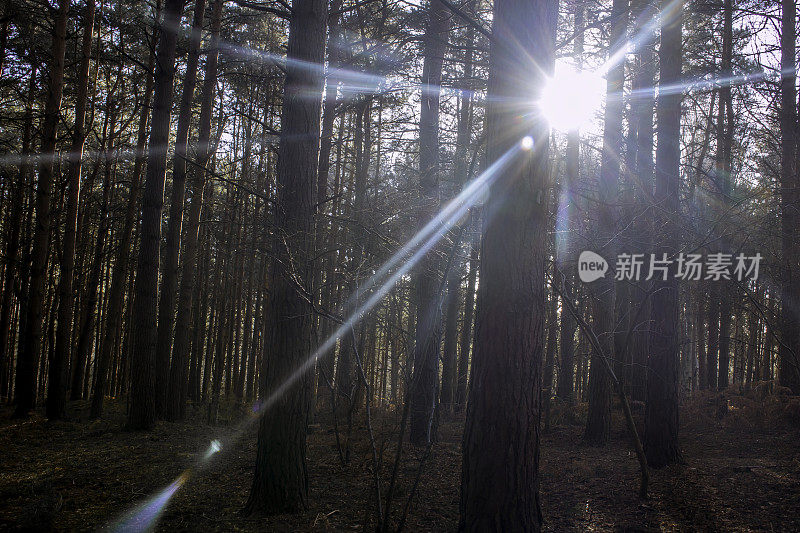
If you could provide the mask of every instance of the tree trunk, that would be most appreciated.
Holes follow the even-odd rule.
[[[718,186],[722,193],[721,206],[726,212],[730,207],[732,187],[731,164],[734,118],[732,112],[732,97],[730,85],[724,84],[719,90],[719,100],[717,134],[717,177],[720,182]],[[720,325],[718,389],[727,389],[729,382],[730,343],[731,323],[731,291],[735,288],[733,283],[720,280]],[[723,35],[722,62],[720,75],[723,79],[732,75],[731,67],[733,47],[732,12],[732,0],[724,0],[723,11]],[[727,248],[727,239],[723,239],[722,243]]]
[[[194,292],[196,272],[199,267],[197,253],[206,177],[205,169],[211,156],[210,141],[214,96],[217,80],[219,37],[221,23],[223,0],[216,0],[212,8],[211,37],[210,49],[207,57],[203,85],[199,123],[197,165],[192,170],[192,195],[187,222],[182,268],[182,274],[178,300],[178,310],[172,349],[172,360],[169,375],[169,383],[165,416],[169,420],[183,420],[186,414],[185,408],[189,393],[188,364],[189,358],[192,312],[192,299]],[[186,162],[184,158],[184,173]]]
[[[88,385],[88,376],[84,380],[84,371],[88,369],[96,323],[100,312],[97,308],[98,294],[101,288],[101,277],[103,268],[104,250],[110,222],[108,214],[113,177],[112,170],[115,163],[109,156],[114,148],[117,113],[116,109],[109,109],[105,120],[103,136],[103,151],[106,155],[105,161],[102,208],[100,222],[98,229],[94,255],[86,283],[87,287],[84,299],[79,324],[78,340],[74,358],[75,362],[70,396],[74,401],[84,397],[84,385]],[[110,108],[115,105],[109,95],[106,107]]]
[[[579,131],[571,131],[567,136],[567,142],[564,183],[564,187],[559,205],[560,212],[556,228],[556,259],[564,275],[564,294],[574,294],[573,287],[575,280],[575,266],[577,259],[575,244],[575,235],[579,233],[578,201],[577,187],[580,177],[580,150],[581,140]],[[575,379],[575,331],[578,325],[571,313],[561,312],[561,322],[557,396],[571,406],[575,403],[574,383]],[[574,22],[575,39],[572,50],[576,69],[580,69],[583,61],[584,31],[584,13],[583,0],[574,2],[575,17]],[[564,227],[560,225],[563,219]]]
[[[448,412],[458,405],[459,370],[457,353],[459,344],[458,327],[458,316],[461,298],[461,282],[464,272],[464,262],[459,254],[451,268],[447,286],[444,348],[443,359],[442,394],[441,402]],[[471,26],[466,29],[465,48],[463,56],[463,78],[459,92],[456,135],[456,143],[453,166],[453,185],[452,196],[456,196],[471,177],[472,169],[468,167],[467,155],[471,142],[472,120],[473,113],[471,85],[473,74],[473,60],[474,30]],[[470,214],[465,222],[469,238],[474,233],[472,214]],[[468,14],[474,10],[474,1],[467,6]],[[469,324],[465,323],[461,327],[471,329],[471,315]],[[474,286],[473,291],[466,296],[474,300]],[[462,332],[461,339],[465,338]],[[459,242],[459,252],[461,247]]]
[[[705,323],[704,316],[705,312],[704,297],[704,293],[699,290],[695,294],[696,301],[695,322],[695,338],[699,370],[698,382],[698,386],[702,391],[708,387],[706,348],[705,335]]]
[[[781,315],[782,342],[779,348],[779,378],[782,385],[791,388],[795,394],[800,394],[800,311],[797,306],[800,296],[800,283],[797,279],[800,274],[800,256],[795,236],[797,225],[800,220],[800,199],[797,161],[796,156],[797,145],[796,76],[796,4],[794,0],[782,0],[781,61],[780,121],[781,145],[781,174],[780,178],[782,247],[785,271],[783,276]]]
[[[166,159],[169,136],[170,115],[173,97],[177,35],[184,4],[182,0],[165,0],[163,22],[159,24],[159,42],[156,60],[151,132],[148,150],[145,188],[142,200],[142,219],[133,300],[130,356],[131,368],[131,390],[127,424],[130,429],[150,429],[156,420],[156,402],[155,397],[158,288],[158,275],[160,259],[161,224],[166,174]]]
[[[678,437],[679,355],[680,346],[678,285],[671,267],[666,282],[655,278],[652,299],[651,347],[648,371],[645,423],[645,448],[648,464],[653,468],[661,468],[679,459]],[[679,211],[681,93],[659,94],[657,104],[658,142],[656,156],[656,179],[655,204],[661,206],[658,226],[666,228],[654,250],[659,258],[664,253],[671,257],[678,251],[677,230]],[[678,9],[670,17],[662,17],[659,56],[660,72],[659,87],[668,87],[681,81],[681,64],[682,12]],[[670,1],[662,0],[662,5],[665,9]]]
[[[565,175],[562,196],[559,202],[560,212],[556,230],[556,259],[559,264],[570,264],[576,260],[575,237],[579,231],[578,227],[579,219],[577,215],[577,186],[580,175],[580,131],[573,131],[568,133],[565,160]],[[560,320],[560,349],[557,396],[571,406],[575,402],[574,387],[574,339],[577,323],[571,313],[561,311]],[[573,2],[575,38],[573,44],[573,53],[576,69],[581,69],[584,50],[584,9],[583,0]],[[564,274],[565,294],[573,294],[574,273],[569,268]],[[563,219],[564,227],[560,225]]]
[[[47,416],[52,419],[63,418],[65,411],[72,343],[71,334],[73,328],[74,296],[72,285],[74,274],[78,211],[83,150],[85,138],[85,120],[86,112],[95,7],[95,0],[87,0],[82,41],[82,57],[78,73],[74,130],[70,149],[67,181],[68,191],[66,199],[66,224],[60,263],[59,284],[58,288],[59,296],[58,321],[54,359],[51,363],[51,371],[48,383],[48,394],[46,408]]]
[[[192,323],[194,324],[190,349],[192,364],[189,375],[187,398],[198,404],[201,400],[203,350],[206,334],[206,329],[209,321],[208,312],[208,298],[209,290],[204,290],[203,284],[195,283],[193,298]],[[198,279],[206,279],[209,274],[210,254],[207,245],[204,245],[205,233],[202,229],[198,233],[198,252],[202,254],[198,260]],[[173,360],[175,356],[173,352]]]
[[[455,396],[456,366],[456,341],[458,330],[458,315],[461,289],[460,266],[452,264],[448,278],[444,308],[445,312],[445,320],[441,390],[440,403],[445,412],[448,413],[452,412]]]
[[[542,119],[535,113],[529,121],[514,120],[520,111],[508,101],[522,103],[541,90],[547,74],[553,69],[557,5],[556,1],[497,0],[494,5],[487,103],[487,162],[507,161],[492,184],[485,208],[481,270],[471,382],[464,437],[459,530],[464,531],[541,531],[539,488],[539,430],[542,362],[545,327],[545,264],[548,247],[548,130]],[[531,135],[535,143],[532,152],[517,151],[525,135]],[[520,87],[530,88],[520,97]],[[528,53],[520,61],[520,49]]]
[[[717,364],[717,358],[719,350],[719,289],[713,282],[709,284],[709,299],[707,308],[708,320],[708,347],[706,355],[707,359],[706,366],[707,388],[713,391],[717,389],[717,381],[718,377]]]
[[[656,71],[654,35],[643,35],[644,40],[640,43],[636,55],[634,77],[632,83],[632,90],[636,96],[631,100],[632,128],[635,134],[635,163],[633,175],[637,181],[635,189],[636,206],[646,213],[653,209],[654,177],[653,152],[654,136],[654,87]],[[649,332],[651,307],[652,303],[647,294],[647,282],[636,283],[632,291],[632,307],[639,316],[630,339],[630,374],[627,380],[633,400],[644,401],[646,393],[646,371],[649,352]],[[635,0],[632,4],[632,16],[635,24],[647,24],[657,16],[657,10],[652,0]],[[636,230],[636,240],[644,248],[636,252],[649,253],[652,246],[652,229],[649,216],[644,215]]]
[[[544,429],[549,431],[550,425],[550,410],[553,393],[554,363],[555,356],[558,340],[558,294],[553,287],[548,303],[547,318],[547,336],[542,389],[542,408],[544,415]]]
[[[51,65],[49,69],[48,91],[41,130],[42,137],[40,149],[39,177],[36,192],[36,223],[32,246],[28,299],[23,332],[21,336],[15,384],[16,404],[15,416],[26,417],[36,404],[36,374],[42,347],[44,310],[51,217],[50,213],[51,191],[54,178],[55,146],[62,97],[67,23],[70,0],[59,0],[53,35]],[[51,377],[61,386],[67,380],[68,361],[59,361],[51,367]]]
[[[313,196],[318,163],[320,121],[323,78],[316,69],[303,69],[292,62],[318,64],[323,62],[327,10],[324,0],[294,0],[289,32],[285,86],[281,120],[281,137],[278,149],[277,178],[278,193],[274,207],[274,229],[270,292],[265,328],[265,349],[261,383],[268,395],[259,428],[256,468],[246,510],[273,513],[298,511],[306,506],[308,491],[308,478],[306,468],[306,435],[310,403],[311,381],[303,365],[309,355],[311,316],[309,305],[294,283],[295,278],[304,283],[311,280],[314,211]],[[290,258],[295,270],[289,268]]]
[[[197,77],[198,63],[205,10],[205,0],[195,0],[192,29],[190,35],[187,65],[184,75],[176,134],[176,142],[173,163],[171,201],[166,239],[160,298],[158,305],[158,318],[156,352],[156,398],[155,407],[157,416],[165,416],[167,409],[168,384],[174,386],[170,379],[170,355],[173,339],[173,326],[175,322],[175,306],[179,255],[185,197],[189,131],[192,114],[192,106]]]
[[[421,258],[414,275],[418,310],[413,374],[410,395],[410,441],[416,445],[425,445],[435,438],[433,431],[434,416],[438,386],[441,314],[438,292],[438,254],[432,249]],[[417,214],[417,228],[422,229],[435,215],[439,206],[439,141],[438,137],[440,97],[443,61],[447,44],[450,21],[450,13],[439,0],[429,0],[428,11],[428,24],[423,46],[423,66],[419,142],[420,179],[419,184],[419,204]]]
[[[353,139],[355,164],[348,189],[353,192],[352,218],[355,222],[354,227],[346,232],[349,240],[347,255],[349,259],[346,269],[350,277],[347,282],[348,302],[344,309],[344,314],[349,317],[358,307],[361,295],[358,293],[361,264],[367,247],[361,228],[366,222],[364,216],[366,197],[369,145],[370,101],[365,101],[356,107]],[[360,392],[361,382],[353,379],[356,375],[353,357],[353,346],[348,332],[340,343],[336,373],[336,387],[341,403],[337,404],[337,409],[350,420],[354,410],[358,408],[356,394]]]
[[[456,395],[456,408],[459,412],[465,408],[467,401],[469,362],[473,338],[473,320],[475,304],[475,294],[477,278],[480,231],[480,222],[479,211],[478,207],[472,207],[469,214],[470,248],[469,270],[465,298],[465,307],[460,341]]]
[[[99,354],[90,414],[91,418],[99,418],[102,413],[106,383],[113,353],[120,342],[119,336],[122,326],[125,303],[124,299],[133,239],[133,230],[137,221],[138,201],[142,170],[145,159],[142,154],[147,141],[147,126],[150,113],[150,104],[154,87],[153,78],[150,74],[154,63],[154,55],[151,50],[148,58],[144,96],[139,117],[134,166],[127,201],[122,231],[115,260],[106,314],[106,326],[99,349]],[[155,18],[159,19],[160,1],[156,8]]]
[[[7,264],[4,275],[2,302],[0,306],[0,398],[9,398],[11,389],[10,382],[13,360],[14,344],[11,340],[10,329],[12,318],[12,302],[15,278],[24,280],[21,263],[18,257],[20,249],[20,239],[23,226],[23,217],[25,195],[31,173],[30,157],[33,123],[33,107],[36,96],[36,80],[37,64],[32,64],[27,97],[25,108],[22,141],[22,159],[16,184],[13,189],[9,226],[10,233],[6,245],[6,254]],[[27,240],[25,240],[24,250],[28,249]],[[24,309],[20,304],[20,312]]]
[[[616,248],[614,244],[616,213],[614,207],[617,201],[623,140],[622,134],[623,100],[615,95],[622,94],[624,79],[624,59],[614,57],[620,48],[626,46],[625,39],[628,15],[628,0],[614,0],[611,13],[612,25],[609,56],[614,62],[607,75],[606,102],[601,166],[598,187],[598,206],[599,240],[601,251],[609,261],[614,261]],[[605,445],[610,438],[611,380],[607,368],[601,359],[604,355],[614,360],[616,356],[614,349],[615,313],[615,287],[613,278],[609,275],[594,283],[595,296],[593,314],[595,327],[603,349],[603,355],[592,350],[589,379],[589,409],[587,417],[585,436],[586,441],[594,445]]]

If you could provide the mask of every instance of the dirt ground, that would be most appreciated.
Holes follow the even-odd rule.
[[[10,419],[8,410],[0,413],[0,530],[97,530],[114,524],[128,511],[166,487],[208,450],[212,440],[226,443],[204,470],[194,470],[166,506],[150,505],[147,512],[159,518],[159,531],[309,531],[374,529],[376,509],[372,449],[363,424],[352,431],[349,463],[343,466],[331,421],[323,417],[312,424],[308,451],[309,507],[303,514],[245,518],[241,513],[250,487],[256,447],[256,424],[248,425],[234,445],[227,440],[236,434],[232,425],[209,426],[199,412],[190,423],[160,423],[152,433],[129,432],[122,429],[124,405],[112,405],[107,421],[85,421],[84,406],[77,404],[69,422],[52,423],[39,419],[23,422]],[[650,498],[642,501],[637,496],[639,470],[623,424],[616,412],[611,443],[603,448],[587,447],[581,440],[581,408],[567,416],[555,406],[550,430],[543,434],[541,453],[541,499],[546,531],[800,531],[800,429],[786,412],[787,399],[754,399],[739,395],[698,397],[682,408],[681,442],[685,462],[651,474]],[[408,503],[406,531],[453,531],[457,528],[460,469],[460,438],[463,420],[457,417],[442,421],[439,442],[426,454],[405,444],[392,510],[392,524],[396,527]],[[398,414],[378,411],[373,422],[384,499],[395,455]],[[418,475],[418,487],[409,505],[408,497]],[[346,440],[346,429],[340,426],[340,440]]]

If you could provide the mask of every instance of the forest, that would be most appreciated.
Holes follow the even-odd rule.
[[[737,531],[800,531],[800,140],[796,1],[792,0],[0,0],[0,531]]]

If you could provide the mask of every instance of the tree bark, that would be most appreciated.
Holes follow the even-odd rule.
[[[680,456],[678,445],[679,355],[680,346],[678,284],[672,266],[665,282],[658,278],[654,281],[652,300],[651,347],[648,371],[645,423],[645,448],[648,464],[653,468],[660,468],[678,460]],[[654,250],[658,257],[665,253],[672,257],[678,251],[677,230],[679,211],[681,93],[659,94],[657,102],[658,141],[656,155],[656,177],[655,204],[661,206],[658,226],[666,228]],[[661,45],[659,51],[660,74],[659,87],[668,87],[681,81],[681,67],[682,11],[678,7],[672,16],[661,18]],[[669,0],[662,0],[663,9],[669,4]]]
[[[52,419],[63,418],[65,411],[72,343],[71,334],[73,327],[74,301],[73,284],[80,185],[85,132],[85,125],[94,18],[95,12],[95,1],[87,0],[82,41],[82,57],[78,73],[74,130],[70,149],[67,181],[68,191],[66,198],[66,224],[60,263],[58,309],[58,321],[54,359],[51,363],[51,371],[48,383],[48,395],[46,405],[47,416]]]
[[[166,162],[173,91],[177,37],[184,4],[182,0],[165,0],[163,21],[158,25],[159,39],[154,86],[154,100],[150,140],[148,150],[145,188],[142,200],[142,220],[132,308],[132,327],[130,353],[131,379],[130,399],[127,424],[130,429],[149,429],[154,425],[156,418],[156,402],[155,397],[158,288],[158,275],[160,259],[161,226],[166,174]]]
[[[718,186],[722,196],[720,204],[726,212],[730,207],[732,187],[731,164],[734,118],[732,114],[732,95],[730,85],[723,84],[719,91],[719,99],[717,133],[717,172]],[[731,292],[734,288],[733,283],[720,280],[720,324],[718,389],[727,389],[729,382],[730,340],[732,314],[731,309]],[[732,0],[723,0],[723,35],[722,62],[720,75],[723,79],[732,75],[731,67],[733,50],[732,35]],[[723,245],[727,245],[727,239],[722,239]]]
[[[20,257],[20,240],[23,227],[23,217],[25,194],[31,174],[30,160],[33,123],[33,107],[36,96],[36,80],[37,66],[35,62],[31,67],[24,117],[22,140],[22,163],[20,164],[17,182],[13,188],[11,209],[9,219],[9,234],[5,250],[7,263],[4,275],[2,302],[0,306],[0,398],[8,398],[10,394],[10,376],[12,375],[13,349],[14,344],[11,339],[12,303],[15,279],[24,279]],[[20,305],[20,315],[25,306]],[[25,251],[29,247],[25,244]]]
[[[459,527],[460,531],[541,531],[539,488],[539,430],[542,362],[545,327],[545,263],[548,247],[548,130],[542,119],[535,113],[529,121],[514,120],[519,112],[515,105],[537,95],[553,67],[557,8],[557,1],[497,0],[494,5],[487,103],[487,162],[506,162],[491,185],[485,211],[481,256],[482,260],[470,391],[464,435]],[[531,152],[518,151],[522,137],[531,135],[535,144]],[[527,53],[521,60],[520,49]]]
[[[426,445],[433,440],[434,414],[437,398],[439,364],[441,313],[438,291],[438,255],[434,249],[423,255],[414,273],[416,296],[418,309],[413,374],[410,393],[410,441],[416,445]],[[423,66],[419,142],[420,179],[419,184],[419,203],[417,214],[417,227],[421,229],[435,216],[439,206],[439,141],[438,137],[440,97],[443,61],[447,43],[451,14],[439,0],[429,0],[428,11],[428,24],[423,46]]]
[[[620,168],[620,156],[622,152],[623,138],[622,134],[623,102],[621,97],[624,81],[624,59],[616,58],[607,75],[606,101],[601,166],[598,187],[598,208],[599,242],[608,261],[614,261],[616,248],[613,241],[616,231],[616,206],[619,186]],[[605,445],[610,438],[611,402],[611,380],[606,367],[600,359],[604,354],[614,360],[616,356],[614,349],[615,311],[615,287],[613,278],[609,275],[594,283],[595,296],[593,309],[594,325],[603,349],[603,355],[592,350],[589,374],[589,406],[585,434],[586,441],[594,445]],[[614,0],[611,13],[612,25],[609,58],[613,58],[625,43],[628,14],[628,0]]]
[[[546,318],[547,324],[547,335],[542,388],[542,408],[544,416],[544,423],[543,428],[548,431],[550,427],[550,410],[553,393],[554,363],[555,356],[558,340],[558,294],[554,288],[550,294],[549,298]]]
[[[782,247],[784,263],[784,275],[782,287],[781,326],[783,341],[779,348],[779,378],[782,385],[791,388],[795,394],[800,394],[800,312],[796,303],[800,300],[800,283],[797,279],[800,274],[800,256],[795,236],[797,225],[800,220],[800,199],[797,161],[796,156],[797,147],[796,72],[797,65],[796,52],[796,4],[794,0],[782,0],[781,59],[780,110],[781,156],[781,174],[780,178]]]
[[[169,420],[183,420],[186,414],[185,408],[189,393],[188,365],[189,359],[192,312],[192,300],[194,292],[196,273],[199,266],[197,259],[198,243],[206,180],[206,167],[211,156],[210,143],[214,95],[217,82],[219,35],[221,24],[223,0],[215,0],[212,10],[211,33],[211,41],[206,63],[203,84],[199,122],[197,164],[192,170],[192,196],[188,215],[183,257],[181,281],[178,298],[178,309],[172,353],[165,417]],[[199,327],[196,323],[199,319],[195,316],[195,327]]]
[[[26,417],[36,404],[36,376],[42,345],[46,284],[51,217],[50,213],[51,191],[54,179],[55,145],[62,97],[67,23],[70,4],[69,0],[59,0],[53,34],[51,63],[48,74],[48,89],[41,131],[39,174],[36,192],[36,224],[33,238],[27,308],[23,331],[21,336],[15,384],[16,401],[15,416]],[[65,383],[68,366],[68,361],[60,361],[50,367],[50,377],[60,384]]]
[[[310,405],[311,380],[306,371],[299,370],[309,355],[311,335],[311,310],[305,296],[298,291],[294,279],[304,283],[311,281],[314,206],[313,199],[318,164],[321,105],[323,78],[319,69],[304,69],[293,62],[321,64],[324,56],[327,11],[325,0],[293,0],[289,34],[286,71],[277,168],[277,196],[274,208],[273,256],[270,275],[271,279],[265,328],[265,349],[261,384],[268,395],[259,428],[256,467],[246,510],[273,513],[298,511],[306,506],[308,491],[308,479],[306,467],[306,435]]]
[[[348,302],[344,309],[345,316],[351,316],[358,307],[361,295],[357,293],[360,283],[361,269],[367,246],[361,228],[366,222],[364,215],[366,204],[367,174],[369,148],[370,100],[362,101],[356,108],[353,140],[354,156],[355,162],[348,189],[353,192],[352,218],[356,223],[346,233],[348,240],[348,249],[345,255],[350,258],[345,269],[350,276],[347,282]],[[353,356],[354,343],[344,339],[340,344],[336,374],[336,387],[341,403],[337,404],[337,409],[348,417],[349,422],[354,410],[358,408],[357,394],[360,393],[361,382],[357,379]]]
[[[473,321],[475,305],[475,295],[478,266],[478,257],[480,246],[480,222],[479,211],[478,207],[471,207],[470,212],[469,228],[470,236],[470,250],[469,269],[465,299],[465,307],[460,341],[456,394],[456,410],[460,411],[465,408],[467,401],[468,380],[470,355],[473,342]]]
[[[707,388],[713,391],[717,389],[718,372],[717,367],[719,348],[719,289],[713,282],[709,284],[709,299],[707,308],[708,322],[708,347],[706,355],[706,366]]]
[[[462,292],[461,287],[465,263],[459,255],[451,268],[447,286],[447,295],[445,305],[445,329],[441,402],[448,412],[458,406],[459,368],[458,349],[459,345],[458,320]],[[473,62],[474,30],[471,26],[466,29],[465,50],[462,58],[463,64],[463,79],[459,93],[456,134],[456,143],[453,166],[452,196],[456,196],[471,177],[472,169],[468,164],[467,156],[471,141],[473,108],[472,104],[471,81],[473,74]],[[472,213],[466,221],[466,230],[470,237],[474,232]],[[471,329],[471,315],[469,323],[465,322],[461,327]],[[474,1],[467,6],[468,12],[472,13]],[[465,296],[474,300],[474,286],[473,291]],[[466,384],[463,392],[466,393]],[[460,338],[464,337],[463,332]]]
[[[124,220],[112,276],[106,315],[106,326],[100,345],[90,414],[91,418],[99,418],[102,414],[106,383],[113,354],[118,345],[124,311],[124,297],[129,268],[131,249],[133,245],[133,232],[137,217],[140,182],[145,158],[143,154],[147,140],[147,127],[150,114],[150,106],[154,85],[153,77],[151,73],[154,62],[154,55],[152,50],[148,57],[144,95],[139,117],[134,165],[128,194]],[[157,2],[155,18],[159,18],[161,2]]]
[[[447,293],[444,306],[445,312],[445,321],[442,375],[440,402],[443,409],[448,413],[452,411],[455,399],[456,371],[456,344],[458,329],[458,316],[461,287],[460,267],[457,263],[451,266],[451,272],[447,284]],[[456,274],[452,274],[454,270]]]
[[[98,294],[102,290],[101,281],[105,245],[110,223],[108,213],[112,188],[113,175],[112,170],[115,164],[110,155],[114,148],[117,113],[114,103],[109,92],[106,106],[108,110],[104,122],[102,147],[105,155],[104,166],[103,196],[100,222],[98,228],[94,254],[86,282],[87,288],[83,298],[81,314],[78,321],[79,329],[74,359],[75,360],[70,398],[76,400],[84,397],[84,389],[88,392],[88,370],[96,322],[104,323],[96,319],[100,313],[97,308]]]
[[[559,203],[559,216],[556,229],[556,260],[560,263],[570,264],[577,259],[576,241],[575,237],[578,233],[577,201],[578,199],[577,186],[580,175],[580,132],[576,130],[568,133],[565,160],[565,174],[562,197]],[[577,323],[572,314],[561,311],[560,320],[560,348],[557,397],[571,406],[575,403],[574,384],[574,376],[575,346],[574,339]],[[573,3],[574,15],[574,31],[573,54],[576,70],[581,69],[584,50],[584,31],[585,17],[583,0],[578,0]],[[573,294],[574,275],[570,269],[565,272],[564,286],[566,290],[565,294]]]
[[[640,44],[636,53],[634,77],[632,83],[632,91],[635,95],[631,102],[632,128],[635,135],[635,165],[633,171],[634,179],[638,181],[635,185],[636,204],[644,213],[653,209],[654,177],[653,152],[654,138],[654,110],[656,63],[654,42],[656,36],[643,36],[644,40]],[[644,401],[646,392],[646,372],[649,349],[649,330],[651,307],[652,302],[647,294],[645,281],[635,285],[632,291],[632,309],[640,309],[638,322],[634,327],[630,341],[630,375],[627,381],[633,400]],[[657,9],[652,0],[634,0],[631,7],[634,24],[638,27],[650,23],[657,15]],[[636,230],[635,240],[644,248],[636,251],[642,253],[650,252],[652,245],[652,228],[649,218],[646,214]]]
[[[706,344],[705,339],[705,310],[704,295],[702,291],[697,291],[695,295],[696,302],[695,319],[695,339],[699,371],[698,374],[698,388],[702,390],[706,389],[708,385],[707,370]]]
[[[174,386],[170,379],[170,356],[173,340],[179,254],[185,197],[189,132],[192,114],[192,106],[196,82],[206,0],[195,0],[192,28],[190,33],[187,65],[184,75],[176,134],[176,142],[173,163],[171,200],[166,238],[160,297],[158,305],[158,319],[156,349],[156,398],[155,407],[157,416],[166,416],[167,406],[168,384]]]

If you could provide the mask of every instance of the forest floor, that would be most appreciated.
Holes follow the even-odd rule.
[[[586,406],[569,413],[555,405],[550,429],[543,434],[541,450],[541,501],[546,531],[800,531],[800,430],[788,407],[789,399],[762,399],[730,394],[726,397],[703,395],[681,407],[681,442],[685,463],[651,473],[650,498],[642,501],[637,496],[639,470],[620,415],[615,412],[611,443],[600,449],[583,444],[581,418]],[[106,421],[87,421],[82,404],[73,405],[71,421],[54,423],[39,419],[22,422],[9,418],[7,409],[0,414],[0,530],[96,530],[113,524],[124,513],[167,486],[203,454],[215,438],[225,443],[235,432],[233,425],[207,425],[199,413],[188,423],[159,423],[152,432],[129,432],[122,429],[124,405],[112,403]],[[250,424],[236,443],[223,448],[205,469],[195,471],[162,511],[158,529],[165,531],[311,531],[375,529],[375,496],[372,449],[361,413],[352,433],[349,464],[343,465],[330,419],[314,420],[308,440],[309,506],[303,514],[245,518],[241,513],[249,492],[255,456],[257,424]],[[457,528],[463,417],[442,420],[439,441],[428,454],[405,444],[392,509],[393,528],[398,525],[418,474],[418,486],[410,503],[405,527],[406,531],[453,531]],[[399,415],[392,412],[374,412],[373,425],[384,498],[394,462]],[[159,506],[149,505],[150,516],[156,516]],[[346,431],[340,423],[340,439],[345,441]]]

